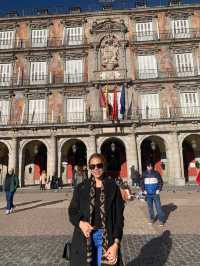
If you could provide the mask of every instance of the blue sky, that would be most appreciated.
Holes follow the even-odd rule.
[[[63,6],[67,10],[69,7],[74,6],[80,6],[84,9],[88,9],[89,8],[94,9],[99,0],[0,0],[0,13],[2,13],[11,10],[17,10],[19,11],[23,9],[44,8],[51,8],[55,6],[60,7],[59,6]],[[147,0],[152,3],[150,4],[157,5],[162,4],[168,2],[168,0]],[[118,3],[129,2],[128,6],[130,7],[130,6],[134,7],[134,4],[135,0],[129,1],[131,0],[117,0]],[[200,5],[200,0],[182,0],[182,2],[184,2],[188,4],[191,3],[199,3]],[[63,7],[59,8],[64,12]]]

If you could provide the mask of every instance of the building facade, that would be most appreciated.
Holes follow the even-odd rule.
[[[77,11],[69,14],[51,15],[47,13],[42,15],[26,17],[13,16],[0,18],[0,182],[2,183],[8,168],[14,168],[20,179],[20,186],[38,184],[41,171],[46,169],[48,177],[54,174],[62,177],[64,183],[71,184],[75,165],[86,165],[90,155],[95,152],[102,152],[108,160],[107,168],[111,175],[116,175],[129,179],[133,167],[141,172],[145,167],[145,162],[148,158],[155,163],[155,167],[163,177],[164,181],[170,184],[181,185],[194,180],[200,168],[200,5],[188,5],[153,8],[137,8],[130,10],[106,10],[88,13]]]

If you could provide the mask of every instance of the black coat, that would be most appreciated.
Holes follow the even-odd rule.
[[[69,208],[69,217],[70,221],[75,227],[72,240],[72,255],[71,266],[86,266],[86,239],[83,234],[79,227],[79,222],[80,220],[89,222],[89,195],[91,182],[89,178],[77,186],[74,192]],[[108,234],[108,242],[110,247],[112,245],[115,238],[122,239],[124,222],[123,212],[124,210],[124,202],[121,195],[119,188],[113,180],[108,178],[104,178],[105,203],[106,219],[106,227]],[[119,250],[117,266],[123,266],[120,250]]]

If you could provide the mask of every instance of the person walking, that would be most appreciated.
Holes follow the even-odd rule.
[[[46,189],[47,177],[46,172],[47,171],[43,170],[40,177],[40,190],[44,191]]]
[[[120,251],[120,244],[123,234],[124,218],[123,214],[124,208],[124,202],[121,195],[120,190],[116,183],[113,179],[108,177],[104,171],[105,167],[105,159],[101,154],[95,153],[89,158],[89,168],[91,171],[91,177],[78,184],[74,191],[72,200],[71,200],[68,211],[70,221],[75,228],[73,234],[71,248],[71,266],[75,266],[79,265],[84,266],[98,266],[109,265],[122,266],[123,264]]]
[[[159,173],[153,169],[153,163],[148,161],[146,164],[146,170],[143,174],[141,181],[141,186],[142,192],[146,195],[146,199],[148,208],[149,218],[149,224],[153,224],[155,220],[154,208],[154,204],[155,206],[160,224],[160,226],[163,226],[165,217],[164,213],[162,210],[160,198],[160,191],[162,190],[163,182],[163,181]]]
[[[74,174],[74,179],[73,183],[74,181],[74,186],[76,186],[82,182],[85,178],[84,179],[84,174],[83,167],[78,165],[77,164],[77,169]]]
[[[6,195],[6,200],[7,204],[6,209],[6,214],[9,214],[13,212],[14,207],[13,200],[15,191],[16,193],[17,188],[19,185],[19,180],[17,176],[15,175],[14,170],[15,169],[10,169],[6,175],[5,179],[4,188]]]

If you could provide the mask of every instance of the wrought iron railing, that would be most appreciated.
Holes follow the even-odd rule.
[[[160,31],[162,32],[154,31],[138,32],[134,32],[133,39],[134,42],[145,42],[150,41],[148,42],[155,41],[165,41],[170,40],[189,39],[199,39],[200,37],[200,30],[195,28],[185,28],[181,29],[174,29],[172,33],[172,31]]]
[[[76,46],[85,45],[87,44],[87,40],[85,36],[70,36],[72,37],[62,38],[64,39],[58,38],[42,38],[22,39],[6,39],[0,40],[0,50],[5,49],[24,49],[29,48],[27,49],[35,48],[33,49],[44,48],[61,48],[71,46]]]
[[[65,115],[61,114],[57,114],[52,111],[48,113],[37,113],[37,109],[35,112],[29,114],[22,112],[22,114],[13,114],[9,116],[3,114],[0,110],[0,126],[30,126],[51,125],[49,126],[58,125],[68,125],[72,126],[80,124],[109,123],[116,123],[131,122],[133,121],[141,123],[147,121],[159,121],[161,122],[175,120],[177,121],[197,119],[200,119],[200,106],[189,106],[187,107],[178,107],[172,108],[168,107],[164,108],[154,108],[136,109],[129,111],[124,116],[120,115],[113,120],[112,114],[108,115],[107,113],[102,111],[90,112],[67,112]]]

